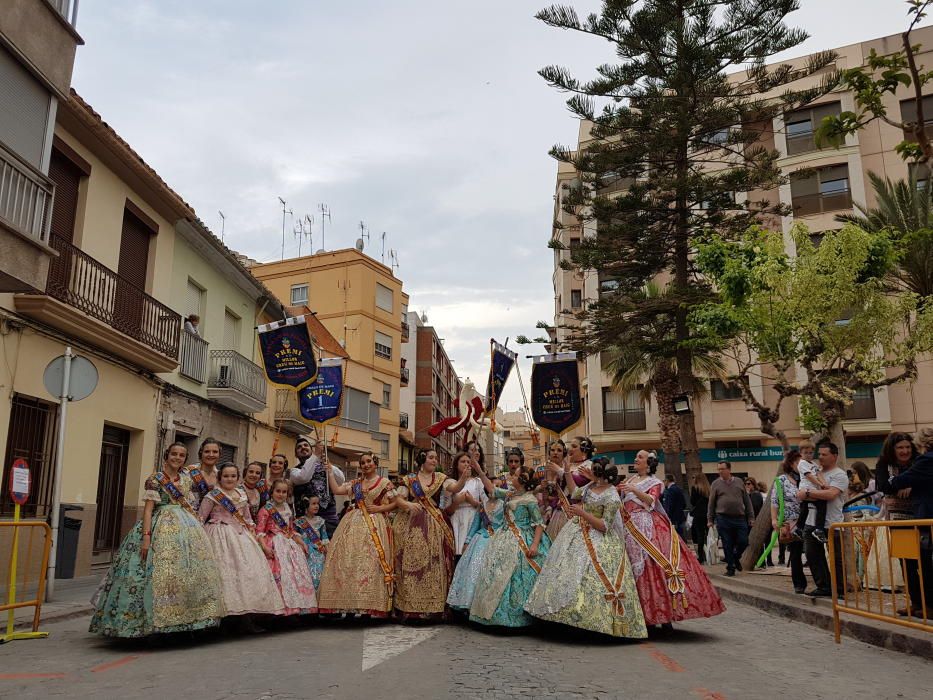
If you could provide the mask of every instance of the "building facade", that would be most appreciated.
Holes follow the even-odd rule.
[[[763,145],[779,152],[779,163],[789,182],[772,192],[737,193],[737,202],[743,197],[779,201],[792,207],[793,215],[764,223],[783,232],[787,249],[792,255],[795,249],[789,232],[796,221],[806,224],[816,242],[825,231],[841,228],[835,216],[853,211],[853,203],[874,206],[873,192],[867,184],[869,171],[895,180],[908,178],[909,168],[893,148],[905,138],[904,132],[878,119],[848,139],[840,149],[817,149],[813,133],[823,117],[855,109],[853,93],[837,89],[805,108],[776,117]],[[705,472],[714,473],[717,460],[732,460],[735,469],[766,481],[773,476],[775,462],[782,458],[778,443],[759,433],[757,418],[746,410],[738,390],[714,379],[706,396],[693,403]],[[638,449],[660,447],[656,403],[644,404],[635,391],[625,396],[613,391],[601,357],[595,354],[581,363],[586,432],[594,438],[598,451],[614,458],[617,463],[630,466]],[[848,458],[874,462],[886,434],[893,430],[914,431],[933,422],[933,367],[928,359],[919,363],[919,375],[914,382],[858,392],[845,420]],[[570,165],[559,165],[553,206],[556,226],[551,235],[567,248],[554,251],[554,326],[551,332],[553,348],[561,345],[574,322],[572,314],[581,310],[588,300],[594,300],[611,280],[600,280],[595,270],[569,271],[559,268],[560,260],[571,258],[575,244],[583,237],[599,235],[594,226],[584,225],[561,208],[567,187],[579,176]],[[839,70],[863,65],[871,50],[884,54],[901,49],[900,34],[837,48]],[[911,91],[901,87],[896,95],[886,97],[885,106],[895,118],[911,119],[917,108]],[[803,437],[796,400],[784,400],[779,428],[786,432],[792,444]],[[914,30],[914,41],[923,47],[917,62],[928,64],[933,56],[933,26]],[[933,114],[933,87],[925,86],[924,114]],[[578,148],[584,148],[590,139],[588,124],[581,123]],[[765,380],[752,387],[762,398],[774,398]],[[807,56],[788,62],[793,66],[804,66]],[[810,79],[815,86],[820,75]]]

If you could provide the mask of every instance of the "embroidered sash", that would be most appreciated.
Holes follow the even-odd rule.
[[[295,520],[294,524],[297,529],[308,538],[311,543],[319,552],[324,553],[325,551],[325,546],[318,532],[311,524],[309,520],[305,517],[302,517]]]
[[[478,510],[478,515],[479,515],[481,524],[485,529],[489,536],[490,536],[494,533],[494,529],[490,518],[484,507],[480,507]]]
[[[623,507],[621,511],[623,521],[628,531],[653,561],[661,568],[665,575],[669,591],[672,596],[675,605],[679,603],[686,612],[688,608],[685,586],[685,573],[680,567],[680,539],[669,520],[671,539],[669,558],[665,556],[656,545],[637,528],[628,512]]]
[[[393,570],[387,559],[386,553],[372,517],[365,503],[365,495],[363,491],[362,479],[356,479],[352,485],[352,494],[356,507],[360,509],[370,534],[371,539],[376,550],[380,565],[384,573],[384,581],[389,597],[393,595],[395,578]]]
[[[156,478],[163,490],[169,497],[173,504],[180,506],[196,518],[198,517],[191,505],[171,479],[161,471],[155,474]]]
[[[439,524],[442,530],[444,538],[451,549],[456,549],[452,531],[440,510],[431,498],[427,496],[417,474],[408,476],[408,486],[411,492],[419,501],[432,518]]]
[[[269,501],[264,507],[277,526],[282,530],[285,536],[298,542],[301,544],[300,538],[288,522],[287,523],[281,513],[277,509],[275,502]]]
[[[503,506],[503,513],[506,524],[515,538],[520,548],[528,563],[535,572],[539,574],[541,570],[540,566],[533,558],[530,553],[530,550],[515,522],[509,510],[509,505],[507,501]]]
[[[188,472],[197,490],[202,498],[207,494],[210,489],[203,475],[199,469],[193,467],[188,469]]]

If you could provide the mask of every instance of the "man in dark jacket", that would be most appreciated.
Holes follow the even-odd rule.
[[[665,489],[661,496],[662,505],[667,513],[678,534],[683,538],[685,537],[686,507],[686,498],[683,491],[675,482],[673,476],[669,474],[665,476]]]

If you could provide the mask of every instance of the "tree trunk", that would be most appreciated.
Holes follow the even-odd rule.
[[[685,455],[685,459],[686,473],[688,482],[692,484],[697,477],[702,477],[703,473],[702,463],[700,457],[695,422],[695,413],[691,412],[680,416],[681,424],[682,448]]]
[[[838,457],[837,464],[841,469],[846,469],[846,457],[845,434],[843,428],[842,421],[836,421],[827,428],[827,436],[838,448],[839,452]]]
[[[658,403],[659,423],[661,445],[664,455],[665,473],[673,476],[678,484],[688,493],[683,473],[681,459],[681,441],[679,417],[673,412],[673,401],[678,392],[679,385],[675,374],[668,368],[659,368],[654,379],[656,399]]]

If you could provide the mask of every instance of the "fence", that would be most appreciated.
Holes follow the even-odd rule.
[[[833,591],[840,591],[840,597],[833,597],[834,639],[839,644],[841,636],[840,614],[848,614],[929,632],[933,632],[933,600],[929,594],[933,587],[933,519],[893,521],[857,520],[830,525],[829,562],[840,560],[841,567],[830,566]]]
[[[2,617],[10,616],[18,609],[32,607],[34,611],[32,623],[32,633],[38,633],[42,601],[45,595],[46,574],[51,542],[51,530],[47,522],[34,520],[17,521],[0,521],[0,595],[0,613],[7,612]],[[16,593],[13,602],[9,602],[10,594],[10,578],[14,543],[16,541],[17,559],[15,587]]]

